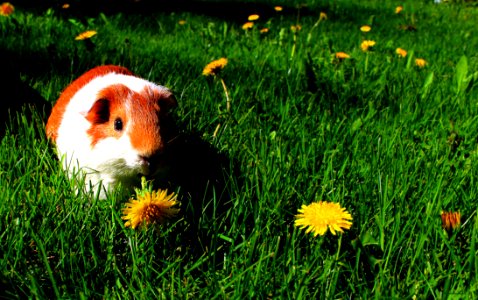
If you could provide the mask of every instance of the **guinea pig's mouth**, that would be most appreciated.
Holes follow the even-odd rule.
[[[140,156],[138,162],[138,172],[140,176],[154,176],[157,172],[162,170],[165,169],[166,164],[166,160],[164,155],[162,154],[156,154],[150,157],[146,157]]]
[[[139,157],[138,170],[138,175],[141,176],[146,176],[150,174],[151,164],[150,160],[147,158],[143,157]]]
[[[147,156],[139,156],[138,159],[138,170],[140,174],[145,176],[150,175],[156,170],[161,168],[161,167],[164,163],[164,159],[163,155],[159,154],[154,154],[156,155],[145,157]]]

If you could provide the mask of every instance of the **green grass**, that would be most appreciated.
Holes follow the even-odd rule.
[[[478,114],[476,8],[459,5],[433,5],[432,1],[394,3],[383,1],[311,1],[300,10],[284,1],[284,11],[278,14],[272,8],[280,2],[239,3],[236,15],[215,15],[212,8],[221,2],[205,2],[202,9],[189,10],[189,5],[159,10],[148,9],[148,15],[95,9],[81,11],[74,5],[67,11],[54,4],[45,7],[17,6],[14,15],[0,18],[0,49],[20,73],[20,79],[53,105],[63,87],[91,67],[107,63],[123,65],[142,77],[172,88],[180,104],[173,114],[183,133],[192,135],[228,159],[223,163],[226,186],[219,190],[204,186],[205,192],[192,194],[179,184],[175,185],[184,215],[162,227],[135,231],[125,227],[120,213],[127,199],[116,193],[104,201],[74,192],[44,134],[45,115],[35,111],[30,120],[27,109],[10,121],[0,149],[0,277],[4,296],[15,298],[196,298],[200,299],[287,298],[367,298],[470,299],[478,297],[478,267],[476,241],[478,234]],[[294,216],[301,205],[320,200],[338,202],[353,215],[353,226],[342,234],[315,237],[293,226]],[[230,59],[222,74],[232,97],[231,116],[225,115],[225,96],[219,81],[200,75],[205,64],[222,56]],[[442,229],[440,211],[461,211],[461,227],[450,235]],[[86,29],[98,30],[90,46],[73,38]],[[240,29],[249,14],[260,12],[261,17],[252,31]],[[377,41],[374,51],[365,53],[359,48],[363,38]],[[345,51],[353,57],[342,62],[332,59],[335,52]],[[408,50],[407,58],[400,58],[394,53],[397,46]],[[420,57],[429,63],[423,68],[415,67],[414,59]],[[365,35],[358,28],[368,23],[373,30]],[[289,26],[299,24],[303,27],[295,36]],[[404,11],[396,16],[394,7],[403,3]],[[329,18],[318,23],[320,11],[325,11]],[[399,25],[414,25],[417,30],[402,30]],[[258,31],[264,26],[271,28],[266,35]],[[216,138],[212,136],[220,122]]]

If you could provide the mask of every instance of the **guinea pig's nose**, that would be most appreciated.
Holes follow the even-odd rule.
[[[156,153],[155,155],[149,156],[144,156],[143,158],[148,164],[149,169],[153,172],[157,170],[157,169],[161,169],[164,165],[165,161],[165,158],[163,154],[161,153]]]
[[[150,168],[151,162],[151,158],[146,156],[139,156],[139,160],[142,168],[142,172],[144,175],[148,175]]]
[[[148,165],[149,166],[151,162],[151,160],[152,158],[148,156],[141,156],[140,154],[139,158],[142,164]]]

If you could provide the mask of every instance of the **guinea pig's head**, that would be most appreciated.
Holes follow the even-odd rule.
[[[91,125],[87,132],[91,142],[92,154],[98,162],[99,171],[108,172],[117,177],[137,175],[139,174],[148,175],[153,167],[153,162],[164,150],[169,138],[168,132],[170,124],[166,121],[168,112],[178,104],[171,92],[166,88],[154,85],[146,85],[141,92],[134,91],[122,84],[115,84],[101,90],[98,94],[96,100],[85,116]]]

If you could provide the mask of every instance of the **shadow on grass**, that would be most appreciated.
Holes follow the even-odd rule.
[[[15,284],[14,284],[4,277],[5,276],[0,275],[0,299],[13,299],[19,297],[14,295],[18,295]]]
[[[0,50],[0,57],[2,57],[2,66],[0,69],[0,78],[4,78],[0,82],[0,89],[2,92],[0,98],[0,138],[2,138],[8,125],[13,127],[18,122],[9,122],[11,118],[24,112],[29,112],[32,110],[49,115],[50,106],[46,100],[34,89],[32,88],[21,79],[20,73],[14,62],[16,60],[10,59],[10,55]],[[22,110],[27,106],[31,106],[31,109]],[[26,117],[31,121],[31,116]],[[10,129],[15,132],[15,127]]]
[[[63,2],[53,1],[33,1],[25,0],[18,1],[17,5],[34,12],[40,13],[49,8],[59,9],[65,17],[75,17],[79,18],[95,16],[99,13],[109,14],[126,13],[129,15],[134,15],[147,16],[160,13],[188,12],[234,22],[243,22],[247,21],[247,17],[252,14],[259,14],[264,20],[277,14],[273,5],[264,1],[239,1],[229,0],[225,1],[203,0],[186,0],[168,1],[146,0],[139,1],[129,0],[123,0],[117,1],[107,0],[99,1],[95,0],[77,1],[70,1],[68,9],[62,9]],[[297,15],[297,7],[285,5],[280,13],[283,15]],[[311,11],[305,7],[301,7],[301,14],[311,14]]]
[[[226,231],[231,228],[231,212],[232,206],[230,190],[232,182],[237,186],[240,176],[236,163],[224,153],[220,153],[216,148],[201,138],[198,132],[181,131],[181,133],[177,134],[170,143],[164,156],[169,170],[159,178],[155,178],[156,188],[167,188],[171,190],[179,190],[178,197],[181,203],[180,217],[184,219],[176,227],[171,237],[172,248],[179,249],[179,252],[194,259],[213,253],[212,258],[206,265],[210,268],[212,264],[217,265],[214,261],[218,254],[225,252],[228,244],[219,238],[223,234],[227,234]]]
[[[130,16],[141,16],[141,18],[158,14],[166,14],[186,12],[236,23],[243,23],[247,21],[247,17],[252,14],[258,14],[263,21],[278,15],[294,19],[304,17],[318,18],[321,12],[327,13],[333,22],[341,22],[360,23],[372,25],[377,16],[382,16],[387,14],[388,7],[365,7],[361,4],[348,3],[344,4],[338,4],[334,1],[322,1],[318,3],[309,5],[296,2],[276,4],[266,0],[247,1],[235,0],[178,0],[174,1],[148,0],[74,0],[68,2],[69,6],[66,10],[62,7],[64,2],[53,0],[43,1],[21,0],[16,1],[16,5],[33,12],[43,14],[46,9],[52,8],[60,12],[62,17],[82,19],[95,16],[101,13],[108,15],[124,13]],[[275,11],[275,5],[280,5],[283,9],[279,12]]]

